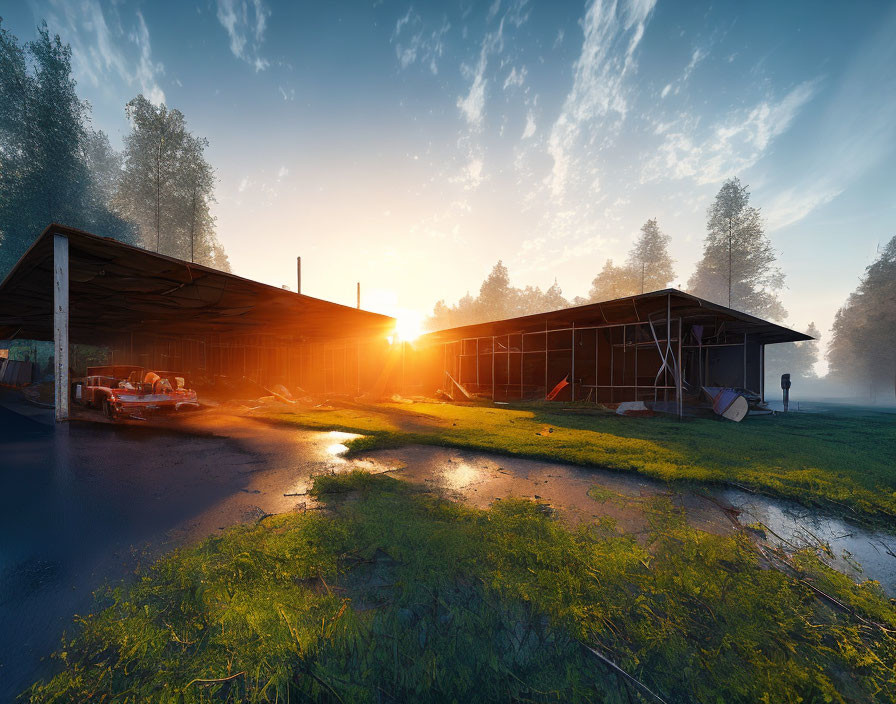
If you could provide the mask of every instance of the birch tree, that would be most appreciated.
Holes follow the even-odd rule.
[[[627,265],[634,275],[638,283],[638,294],[666,288],[675,277],[672,260],[668,252],[669,236],[662,232],[655,218],[647,221],[642,227],[638,238],[629,254]]]
[[[183,112],[163,105],[157,106],[141,95],[127,103],[126,112],[133,128],[125,140],[124,168],[115,203],[139,228],[142,246],[167,255],[230,271],[229,261],[215,235],[215,220],[210,208],[214,202],[215,172],[205,156],[208,141],[189,132]]]
[[[747,186],[743,186],[736,177],[725,182],[707,212],[707,234],[704,244],[703,256],[688,283],[688,290],[693,294],[720,304],[772,320],[781,320],[786,317],[786,312],[775,293],[784,286],[784,274],[775,266],[776,256],[771,244],[764,232],[760,210],[750,205],[750,194]]]
[[[125,139],[124,170],[116,201],[122,212],[139,227],[142,247],[176,257],[177,243],[176,222],[179,208],[176,178],[187,136],[184,116],[178,109],[170,110],[163,104],[157,107],[141,94],[126,104],[126,114],[133,128]]]

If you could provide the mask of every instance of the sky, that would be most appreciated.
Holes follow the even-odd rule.
[[[119,148],[129,128],[123,105],[138,93],[183,111],[192,131],[209,139],[208,158],[217,171],[217,231],[237,274],[295,289],[295,256],[303,259],[303,293],[354,306],[356,280],[361,282],[363,307],[390,314],[425,315],[439,298],[453,302],[477,288],[499,258],[508,266],[513,285],[549,287],[556,278],[567,298],[585,294],[606,259],[623,260],[644,221],[655,217],[671,239],[678,285],[684,286],[702,252],[707,207],[724,180],[735,175],[749,186],[788,281],[781,295],[792,327],[803,329],[813,320],[826,337],[834,316],[878,251],[896,232],[896,2],[711,2],[635,0],[575,2],[524,0],[322,3],[263,0],[202,0],[198,3],[124,0],[0,0],[2,23],[22,40],[32,39],[42,19],[71,46],[79,94],[92,104],[94,122]]]

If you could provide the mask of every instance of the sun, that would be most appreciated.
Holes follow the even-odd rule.
[[[400,342],[412,342],[418,338],[423,332],[423,316],[417,312],[404,310],[396,316],[395,335]]]

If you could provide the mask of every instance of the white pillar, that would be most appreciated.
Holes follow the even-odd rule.
[[[54,317],[55,393],[55,417],[57,421],[69,420],[70,390],[69,359],[69,242],[67,237],[56,234],[54,238]]]

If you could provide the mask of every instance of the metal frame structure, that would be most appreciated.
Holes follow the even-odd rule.
[[[544,399],[557,382],[566,379],[570,386],[559,394],[556,400],[596,402],[651,401],[673,405],[665,407],[682,416],[686,399],[699,395],[702,386],[735,386],[764,395],[764,344],[807,339],[805,335],[675,290],[666,290],[560,311],[440,331],[427,336],[425,344],[437,350],[431,357],[438,360],[440,384],[452,377],[473,393],[504,400]]]

